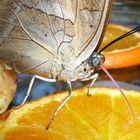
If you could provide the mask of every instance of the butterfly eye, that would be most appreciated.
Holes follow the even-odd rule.
[[[105,58],[102,54],[96,54],[98,53],[94,54],[93,55],[90,61],[91,66],[95,68],[99,68],[101,64],[102,66],[103,62],[104,64]]]
[[[91,65],[94,67],[96,67],[100,66],[101,63],[99,58],[97,57],[93,57],[91,61]]]

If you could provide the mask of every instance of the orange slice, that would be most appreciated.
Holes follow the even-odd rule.
[[[139,107],[140,99],[140,93],[135,91],[131,91],[125,90],[124,91],[131,105],[134,112],[135,118],[134,122],[131,121],[131,116],[129,111],[122,97],[117,89],[105,88],[101,87],[99,88],[91,88],[90,92],[93,96],[87,96],[87,88],[83,88],[74,90],[72,96],[65,106],[59,111],[52,124],[48,130],[45,129],[50,120],[53,113],[57,106],[59,106],[62,101],[67,95],[69,93],[65,92],[58,94],[52,95],[26,104],[16,109],[13,109],[7,112],[0,117],[0,140],[136,140],[140,139],[140,105]]]
[[[133,66],[140,64],[140,32],[138,32],[125,38],[117,42],[110,46],[106,49],[105,49],[103,53],[105,56],[106,60],[104,64],[105,67],[109,69],[122,68]],[[109,24],[108,28],[102,43],[100,48],[102,48],[113,40],[127,32],[131,30],[130,28],[125,27],[121,25],[111,24]]]

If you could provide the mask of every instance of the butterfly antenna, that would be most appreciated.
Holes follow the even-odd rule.
[[[135,28],[124,34],[112,41],[100,50],[99,53],[100,53],[107,48],[116,42],[117,42],[122,39],[135,33],[139,31],[140,31],[140,25]]]
[[[99,67],[107,74],[108,78],[109,77],[113,83],[118,89],[122,95],[127,105],[129,110],[132,117],[132,121],[134,121],[134,114],[130,104],[127,98],[122,90],[118,84],[115,80],[107,70],[108,69],[106,69],[102,66]]]

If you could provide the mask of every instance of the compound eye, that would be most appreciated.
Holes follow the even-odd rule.
[[[101,64],[101,59],[97,57],[93,57],[91,61],[91,65],[94,67],[99,67]]]

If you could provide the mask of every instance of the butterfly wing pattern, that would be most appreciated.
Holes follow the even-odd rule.
[[[102,39],[107,21],[108,21],[111,7],[111,0],[1,0],[0,5],[1,12],[0,15],[0,58],[8,64],[12,66],[16,66],[17,70],[39,75],[45,77],[51,77],[65,80],[66,79],[74,80],[81,79],[88,77],[91,73],[87,72],[83,74],[79,73],[85,69],[90,69],[86,61],[92,54],[99,45]]]

